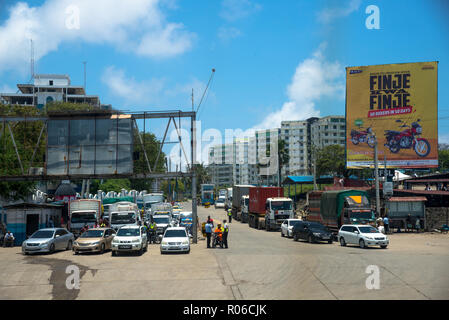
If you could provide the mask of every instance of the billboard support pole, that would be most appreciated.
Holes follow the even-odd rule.
[[[374,154],[375,178],[376,198],[376,210],[377,216],[380,216],[380,204],[379,185],[378,166],[378,142],[377,137],[375,137]]]

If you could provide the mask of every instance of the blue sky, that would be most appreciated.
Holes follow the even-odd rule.
[[[449,2],[441,0],[425,1],[376,1],[348,0],[322,1],[205,0],[185,1],[170,0],[96,1],[72,0],[46,0],[18,2],[9,0],[0,2],[0,92],[14,89],[16,83],[27,82],[30,77],[28,36],[34,38],[38,73],[62,73],[70,75],[74,84],[83,84],[83,61],[87,61],[87,92],[100,96],[101,101],[118,109],[135,111],[171,109],[191,110],[190,93],[193,86],[197,104],[209,78],[212,67],[216,70],[210,93],[201,107],[199,117],[202,122],[202,129],[215,128],[223,133],[226,128],[237,129],[264,128],[278,125],[281,120],[299,120],[314,115],[344,114],[345,66],[427,61],[439,61],[439,126],[440,142],[449,142],[449,91],[444,89],[449,86]],[[380,11],[380,30],[367,30],[365,8],[370,5],[377,5]],[[79,8],[79,28],[67,29],[67,20],[72,11],[66,11],[71,5]],[[157,135],[162,136],[163,124],[157,124]]]

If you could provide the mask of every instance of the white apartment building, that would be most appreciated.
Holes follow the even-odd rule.
[[[49,102],[56,101],[75,103],[85,103],[94,106],[100,107],[100,98],[96,95],[87,95],[83,86],[72,85],[69,75],[47,74],[36,74],[33,78],[33,82],[26,84],[17,84],[18,91],[15,93],[0,93],[0,103],[5,104],[29,106],[34,106],[41,109]]]
[[[280,128],[256,131],[255,136],[244,139],[235,139],[233,144],[218,145],[211,149],[209,164],[225,163],[232,166],[232,184],[278,185],[278,177],[277,154],[274,163],[269,162],[270,158],[270,152],[277,152],[278,139],[284,140],[289,156],[289,162],[283,165],[281,172],[281,181],[285,179],[287,175],[313,175],[313,150],[336,144],[345,146],[346,125],[344,116],[328,116],[321,118],[315,117],[300,121],[283,121]],[[228,166],[219,173],[223,175],[224,170],[230,171]],[[226,162],[232,158],[232,162]]]

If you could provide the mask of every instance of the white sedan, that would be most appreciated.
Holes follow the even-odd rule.
[[[378,245],[384,249],[388,247],[389,241],[388,237],[382,233],[377,229],[369,225],[343,225],[340,229],[338,233],[338,240],[342,246],[346,246],[346,244],[354,244],[358,245],[362,248],[372,245]]]
[[[286,219],[281,225],[281,236],[283,237],[285,236],[289,238],[292,237],[292,232],[293,226],[299,221],[303,221],[299,219]]]
[[[189,235],[185,227],[170,227],[166,229],[166,230],[162,239],[160,247],[161,253],[162,254],[166,252],[179,252],[190,253],[190,240]]]

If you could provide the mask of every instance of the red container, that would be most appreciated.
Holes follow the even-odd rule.
[[[265,206],[267,198],[280,197],[284,197],[284,191],[282,187],[254,187],[249,189],[249,213],[256,213],[261,215],[266,213],[266,209]]]

